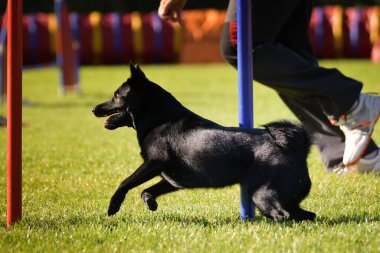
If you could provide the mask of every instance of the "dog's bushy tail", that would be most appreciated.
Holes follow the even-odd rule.
[[[310,148],[312,143],[312,141],[310,137],[303,126],[303,125],[289,121],[278,121],[272,122],[267,124],[263,126],[276,143],[278,145],[288,150],[304,153],[306,156],[310,152]]]

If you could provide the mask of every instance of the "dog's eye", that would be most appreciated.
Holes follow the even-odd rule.
[[[119,98],[120,96],[120,94],[116,93],[114,96],[115,98]]]

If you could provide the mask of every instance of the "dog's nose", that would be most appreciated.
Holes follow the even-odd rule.
[[[93,107],[92,109],[92,113],[95,113],[96,109],[96,107]]]

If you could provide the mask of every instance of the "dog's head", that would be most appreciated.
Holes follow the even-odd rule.
[[[145,76],[138,65],[130,64],[130,70],[131,74],[130,78],[119,87],[114,93],[114,95],[111,100],[105,102],[94,107],[92,111],[96,117],[104,117],[109,116],[105,122],[104,127],[111,130],[121,127],[126,126],[135,128],[134,122],[134,118],[139,109],[142,107],[142,102],[144,99],[140,91],[150,84],[148,80]]]

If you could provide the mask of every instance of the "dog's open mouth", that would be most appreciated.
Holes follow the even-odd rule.
[[[125,126],[125,118],[127,113],[124,111],[122,112],[115,113],[108,117],[104,123],[104,127],[107,129],[112,130],[122,126]]]

